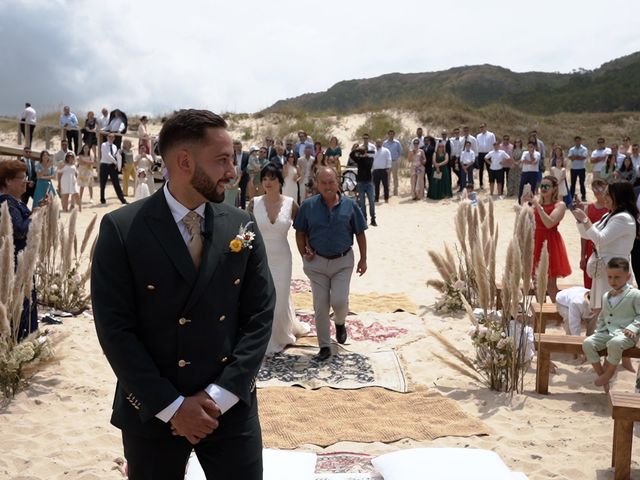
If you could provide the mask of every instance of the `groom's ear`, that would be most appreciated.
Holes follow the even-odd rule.
[[[174,156],[177,169],[186,175],[190,176],[193,172],[195,166],[193,156],[189,149],[181,148],[176,151]]]

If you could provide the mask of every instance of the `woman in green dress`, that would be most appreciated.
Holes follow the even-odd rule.
[[[431,182],[428,191],[428,198],[438,200],[452,197],[451,174],[449,166],[449,156],[445,150],[445,145],[443,142],[439,142],[435,151],[432,157],[432,163],[433,169],[431,177]]]

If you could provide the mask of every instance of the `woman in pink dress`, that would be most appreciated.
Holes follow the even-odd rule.
[[[424,183],[426,158],[424,152],[419,147],[419,142],[416,138],[413,142],[413,148],[408,155],[408,159],[411,171],[411,192],[413,200],[420,200],[424,199],[424,193],[425,187]]]

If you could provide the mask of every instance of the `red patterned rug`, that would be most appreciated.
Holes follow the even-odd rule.
[[[407,334],[408,330],[402,327],[390,326],[386,326],[376,321],[366,326],[358,317],[348,317],[346,321],[346,326],[349,339],[356,341],[370,341],[380,343],[392,338]],[[311,329],[308,335],[315,336],[316,332],[314,313],[297,313],[297,317],[299,321],[309,324]],[[331,322],[330,327],[332,336],[335,336],[335,326]]]

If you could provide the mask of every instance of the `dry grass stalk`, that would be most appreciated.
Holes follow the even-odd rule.
[[[438,359],[443,363],[459,373],[481,383],[486,383],[486,380],[475,374],[467,369],[447,358],[435,352],[431,352],[432,356]]]
[[[455,358],[461,361],[464,365],[468,367],[475,372],[476,368],[472,360],[471,360],[453,344],[444,336],[438,332],[433,330],[429,330],[429,333],[441,343],[447,352],[451,353]]]
[[[522,250],[522,270],[523,290],[526,295],[530,292],[533,270],[534,232],[532,216],[530,209],[523,209],[524,213],[521,227],[522,233],[522,239],[519,238],[520,246]]]
[[[480,222],[484,222],[485,219],[487,214],[486,208],[484,202],[485,201],[478,201],[477,206],[477,210],[479,214],[479,218]]]
[[[464,254],[466,254],[466,241],[467,219],[467,213],[468,211],[464,203],[461,203],[458,207],[455,218],[456,235],[457,235],[458,242]]]
[[[512,282],[512,278],[513,272],[509,265],[509,258],[510,256],[508,251],[507,256],[507,262],[504,269],[502,279],[501,299],[502,305],[503,314],[507,319],[510,314],[512,293],[516,293],[511,290],[510,286]],[[509,247],[511,250],[511,245]]]
[[[522,269],[521,253],[517,237],[514,237],[510,243],[512,259],[510,263],[512,270],[510,287],[512,292],[510,311],[512,317],[516,319],[518,312],[518,308],[520,300],[519,296],[520,288],[520,281]]]
[[[12,331],[11,327],[7,313],[6,307],[4,303],[0,302],[0,337],[6,337],[10,336]]]
[[[443,280],[447,281],[451,281],[450,269],[446,261],[442,255],[432,250],[428,250],[428,254],[431,260],[441,276]]]
[[[494,203],[490,196],[489,198],[489,203],[488,201],[489,206],[488,211],[488,218],[490,230],[490,232],[492,236],[496,233],[495,232],[494,228],[498,225],[495,224],[494,209]]]
[[[457,278],[456,266],[456,262],[452,252],[451,251],[448,245],[445,242],[444,247],[445,254],[446,260],[446,264],[449,270],[450,274],[450,278]]]
[[[1,268],[0,275],[0,301],[5,302],[9,299],[10,293],[13,289],[15,277],[14,250],[12,230],[10,234],[0,238],[0,264]],[[10,215],[7,213],[0,213],[4,217],[5,214]]]
[[[92,219],[88,225],[83,238],[81,245],[80,251],[80,255],[82,255],[83,254],[90,239],[96,224],[97,220],[97,214],[94,214],[93,218]]]
[[[547,245],[547,241],[544,241],[542,247],[541,254],[539,262],[537,269],[537,273],[536,277],[537,281],[537,287],[536,291],[537,295],[537,300],[539,304],[545,303],[547,290],[548,276],[549,259]]]
[[[472,253],[473,257],[473,265],[476,276],[476,280],[478,291],[478,298],[480,306],[483,310],[486,317],[488,311],[491,307],[490,290],[487,267],[482,254],[478,249],[474,249]]]
[[[435,279],[431,279],[426,282],[427,286],[431,287],[439,291],[444,293],[446,290],[446,284],[444,281]]]
[[[0,239],[9,238],[13,243],[13,227],[9,210],[7,202],[3,202],[0,208]]]

